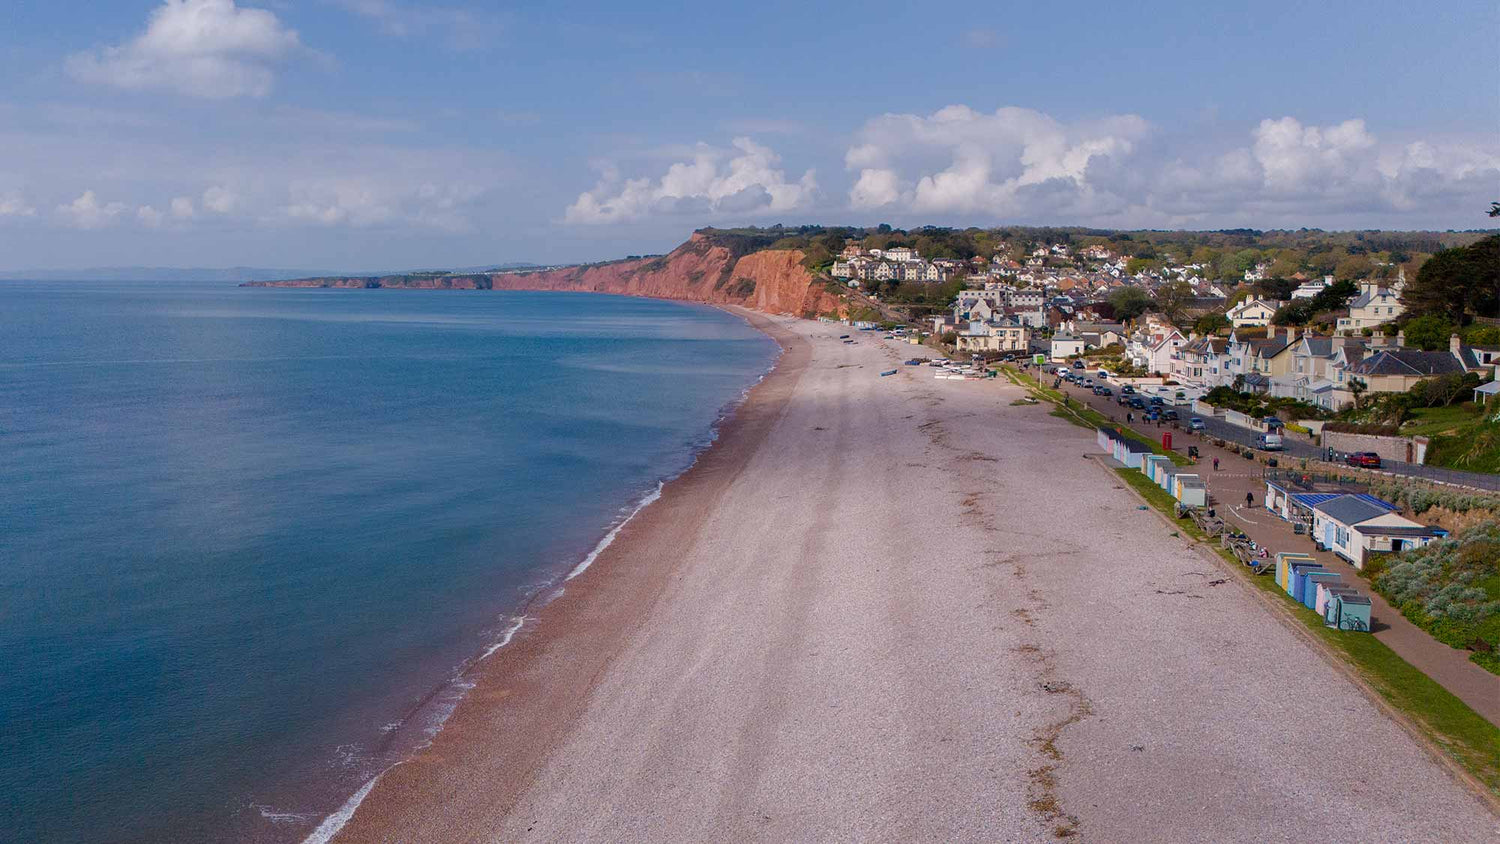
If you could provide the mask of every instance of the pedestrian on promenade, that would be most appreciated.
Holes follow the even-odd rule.
[[[1218,457],[1214,457],[1213,460],[1213,468],[1216,473],[1219,469],[1219,465],[1220,461]]]
[[[1254,498],[1253,493],[1247,491],[1246,496],[1246,507],[1248,508],[1253,506]]]
[[[1133,423],[1133,414],[1128,412],[1127,415],[1127,423]]]

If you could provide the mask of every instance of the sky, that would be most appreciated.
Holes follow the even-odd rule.
[[[1489,0],[1418,4],[1380,0],[1215,5],[1192,2],[926,3],[410,2],[406,0],[9,0],[0,14],[0,270],[136,265],[297,267],[345,271],[582,261],[667,251],[700,226],[793,224],[1080,225],[1115,228],[1485,228],[1489,201],[1500,199],[1500,79],[1495,52],[1500,6]]]

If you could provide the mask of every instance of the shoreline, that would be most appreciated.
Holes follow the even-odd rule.
[[[543,692],[548,686],[586,689],[590,675],[578,661],[566,659],[566,647],[608,643],[620,624],[629,622],[616,603],[623,599],[643,603],[642,616],[672,573],[660,564],[617,571],[617,564],[625,562],[672,520],[662,510],[677,515],[693,506],[692,496],[729,482],[762,441],[789,396],[808,359],[807,341],[779,326],[765,313],[735,306],[708,305],[739,317],[777,343],[781,351],[771,367],[715,424],[711,443],[697,454],[689,467],[642,498],[625,518],[610,528],[590,553],[514,610],[514,623],[499,643],[491,646],[454,677],[473,684],[429,741],[412,756],[394,763],[363,784],[342,805],[322,819],[303,841],[314,844],[330,841],[389,840],[382,827],[403,813],[421,771],[489,716],[498,715],[508,723],[546,724],[543,735],[555,735],[560,727],[558,709]],[[480,711],[483,703],[511,699],[512,691],[495,688],[517,674],[525,676],[525,688],[534,693],[502,713]],[[522,740],[506,756],[519,763],[541,759],[550,745],[543,740]],[[608,624],[589,616],[606,603],[614,605]],[[558,677],[559,648],[572,676]],[[521,772],[523,764],[506,769]]]
[[[591,571],[484,667],[473,691],[433,745],[377,782],[336,841],[1040,840],[1077,835],[1118,839],[1258,841],[1273,826],[1296,838],[1489,840],[1495,817],[1347,679],[1250,597],[1207,570],[1195,544],[1161,530],[1160,521],[1082,456],[1093,440],[1034,406],[1014,405],[1021,389],[997,382],[951,382],[899,364],[913,349],[863,335],[844,343],[839,328],[772,319],[765,327],[788,351],[699,462],[623,531]],[[1327,765],[1330,748],[1357,748],[1370,765]]]

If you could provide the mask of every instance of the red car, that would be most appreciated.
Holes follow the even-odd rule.
[[[1351,466],[1366,468],[1379,468],[1381,465],[1381,459],[1378,454],[1371,452],[1360,452],[1349,454],[1346,459],[1346,463]]]

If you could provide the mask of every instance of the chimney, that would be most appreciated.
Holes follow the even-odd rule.
[[[1399,330],[1396,339],[1396,344],[1397,348],[1405,348],[1405,341],[1404,330]]]
[[[1463,344],[1459,335],[1455,333],[1450,336],[1450,342],[1449,349],[1452,355],[1462,361],[1461,349]]]

